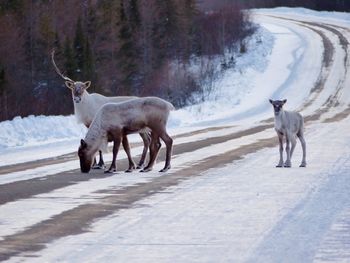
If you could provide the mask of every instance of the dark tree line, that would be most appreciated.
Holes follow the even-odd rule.
[[[70,92],[55,72],[51,63],[50,53],[53,48],[56,50],[55,59],[60,69],[73,80],[92,81],[89,92],[97,92],[107,95],[157,95],[169,100],[179,106],[184,105],[192,92],[200,90],[201,83],[188,70],[189,62],[195,57],[222,55],[226,49],[238,43],[253,31],[247,17],[243,15],[239,5],[232,4],[209,13],[204,12],[196,0],[22,0],[1,0],[0,5],[0,120],[6,120],[18,115],[25,116],[32,114],[71,114],[73,110]]]

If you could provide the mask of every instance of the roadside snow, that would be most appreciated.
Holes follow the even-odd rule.
[[[34,116],[32,115],[24,118],[17,117],[10,121],[0,122],[0,153],[7,148],[11,148],[27,146],[34,146],[67,140],[82,137],[86,132],[86,128],[82,125],[78,124],[74,116]]]

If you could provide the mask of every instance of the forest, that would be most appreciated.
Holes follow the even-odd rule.
[[[0,8],[0,120],[12,119],[14,116],[70,114],[74,113],[70,91],[64,85],[64,81],[57,75],[51,63],[51,51],[55,48],[55,61],[64,74],[75,81],[93,81],[88,91],[111,96],[124,95],[144,96],[155,95],[165,98],[178,106],[186,105],[192,93],[198,91],[207,77],[212,77],[213,64],[209,58],[222,55],[229,49],[252,32],[253,28],[248,19],[241,11],[241,5],[231,3],[210,13],[203,11],[195,0],[54,0],[1,0]],[[197,74],[193,74],[191,65],[195,59],[200,66]]]
[[[218,57],[222,68],[234,67],[234,53],[245,53],[244,40],[255,30],[245,9],[257,7],[292,6],[303,6],[319,10],[334,10],[349,11],[350,6],[349,1],[341,0],[332,1],[290,0],[285,1],[273,0],[165,0],[0,0],[0,121],[11,119],[15,116],[73,114],[73,105],[70,92],[64,85],[64,81],[56,74],[51,62],[50,52],[55,49],[55,61],[64,74],[75,81],[93,81],[88,91],[111,96],[121,96],[125,95],[144,96],[156,95],[171,101],[177,108],[192,103],[191,98],[192,93],[205,94],[217,76]]]

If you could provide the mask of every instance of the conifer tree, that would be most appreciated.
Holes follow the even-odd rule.
[[[162,65],[166,58],[174,57],[175,53],[175,40],[178,35],[178,27],[179,23],[178,18],[178,11],[176,8],[175,2],[172,0],[164,1],[160,0],[156,0],[157,16],[156,21],[153,27],[153,41],[154,50],[158,53],[154,58],[154,68],[158,68]]]
[[[76,79],[77,79],[76,68],[77,68],[74,56],[73,51],[71,47],[71,43],[68,37],[65,39],[64,48],[64,58],[65,62],[64,63],[64,67],[67,73],[65,74],[71,77],[69,78]]]
[[[83,78],[84,73],[83,73],[85,61],[84,53],[84,49],[85,39],[82,24],[81,18],[79,17],[77,21],[75,36],[73,44],[73,48],[75,63],[77,67],[76,70],[77,79],[78,79],[82,80]]]
[[[90,43],[88,39],[86,39],[84,49],[84,59],[83,76],[84,76],[83,80],[89,80],[95,82],[96,82],[96,78],[94,62],[93,54],[92,50],[90,46]],[[93,85],[94,88],[97,85]]]
[[[138,54],[135,36],[138,24],[140,20],[137,5],[137,0],[130,1],[129,12],[129,18],[126,12],[127,11],[126,6],[123,1],[121,1],[119,10],[120,14],[118,39],[120,43],[117,59],[118,59],[118,68],[120,72],[120,82],[123,87],[124,91],[127,95],[136,95],[139,91],[138,86],[139,82],[138,75]]]
[[[196,27],[196,17],[199,13],[199,10],[197,8],[197,4],[196,0],[184,0],[182,5],[183,7],[181,11],[182,16],[181,17],[181,30],[182,36],[181,34],[182,43],[181,50],[183,50],[182,55],[186,61],[192,54],[199,54],[200,47],[199,46],[199,41],[196,40],[196,31],[198,30]]]
[[[0,65],[0,94],[1,96],[4,91],[5,87],[5,70],[1,64]]]

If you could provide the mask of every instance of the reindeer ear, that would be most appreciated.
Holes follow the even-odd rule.
[[[273,104],[273,100],[271,99],[269,99],[269,101],[272,105]]]
[[[90,87],[91,83],[91,81],[88,81],[84,83],[85,89],[88,89]]]
[[[70,81],[65,81],[65,85],[70,89],[72,90],[74,85],[74,83]]]
[[[287,99],[284,99],[283,102],[284,105],[287,101]]]
[[[86,148],[87,146],[86,142],[82,139],[81,140],[81,146],[82,148]]]

